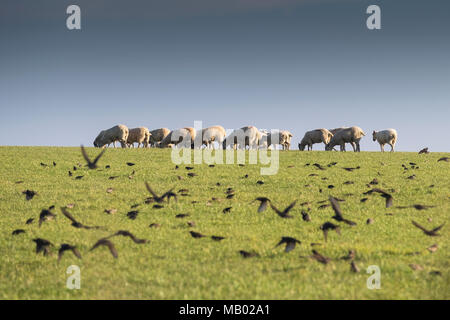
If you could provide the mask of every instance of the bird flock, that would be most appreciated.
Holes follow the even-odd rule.
[[[328,200],[318,201],[318,210],[331,207],[334,214],[321,223],[320,227],[325,243],[329,240],[329,232],[335,232],[339,236],[348,228],[358,228],[358,223],[349,219],[340,207],[340,203],[347,201],[330,195]],[[281,219],[294,219],[292,212],[298,202],[294,198],[287,207],[281,207],[276,201],[265,196],[258,196],[250,204],[259,203],[255,208],[256,214],[260,214],[270,209]],[[150,196],[144,199],[146,204],[153,204],[153,209],[160,209],[172,201],[179,202],[179,197],[187,196],[190,191],[186,188],[179,189],[177,193],[172,189],[159,194],[146,181],[145,186]],[[119,254],[113,242],[116,237],[127,237],[134,243],[140,245],[148,244],[150,240],[138,238],[128,230],[117,230],[93,243],[89,251],[97,250],[102,247],[106,247],[114,258],[118,258]],[[394,206],[394,190],[383,190],[377,187],[379,181],[375,178],[367,184],[368,190],[362,193],[363,198],[359,201],[365,202],[372,196],[377,195],[385,200],[385,208],[390,208]],[[106,226],[94,226],[86,225],[73,216],[69,211],[74,205],[70,204],[59,209],[72,227],[90,230],[107,230]],[[348,172],[354,172],[362,167],[339,167],[337,162],[332,162],[326,165],[315,163],[306,163],[305,167],[313,169],[309,176],[318,176],[315,172],[339,168]],[[43,238],[33,238],[36,253],[49,257],[56,246],[48,240]],[[291,236],[282,236],[279,242],[275,244],[276,248],[284,245],[284,252],[289,253],[303,242]],[[222,241],[228,238],[221,235],[207,235],[192,229],[197,226],[193,220],[186,223],[191,229],[188,234],[194,239],[200,239],[208,237],[215,241]],[[55,206],[51,206],[40,211],[37,228],[56,219]],[[75,244],[61,243],[58,249],[58,262],[68,250],[79,259],[83,256]],[[89,170],[98,170],[99,162],[105,152],[104,148],[92,162],[87,154],[85,148],[81,145],[81,153]],[[429,229],[412,220],[411,225],[419,229],[425,235],[431,237],[439,236],[439,231],[443,228],[444,224]],[[313,219],[320,219],[311,215],[311,202],[300,203],[302,220],[307,224]],[[354,272],[360,272],[355,260],[356,253],[355,249],[349,249],[348,255],[340,259],[349,261],[350,270]],[[323,255],[314,248],[311,252],[310,258],[322,264],[328,264],[332,259]],[[416,204],[405,206],[396,206],[397,209],[406,209],[425,210],[435,207],[432,205]],[[260,256],[259,253],[244,248],[236,252],[246,259]],[[128,219],[135,220],[139,214],[138,205],[133,205],[127,215]],[[26,201],[30,201],[39,193],[33,190],[26,190],[22,192]],[[232,187],[228,187],[225,192],[227,199],[232,199],[237,193]],[[410,162],[409,165],[402,164],[403,170],[418,169],[417,163]],[[185,166],[189,178],[195,178],[194,167]],[[24,229],[17,229],[11,232],[14,237],[26,233]],[[227,206],[222,211],[224,215],[232,212],[233,206]],[[181,219],[190,217],[188,213],[179,213],[176,218]],[[105,213],[114,215],[117,209],[105,209]],[[436,244],[427,249],[433,252],[439,248]],[[153,223],[148,226],[153,229],[160,227],[158,223]],[[26,221],[27,225],[33,223],[35,219],[31,218]],[[449,157],[442,157],[438,161],[449,161]],[[73,166],[73,171],[77,170],[83,165]],[[373,219],[367,219],[366,224],[374,223]],[[127,162],[127,166],[132,167],[136,164]],[[346,181],[343,183],[349,185],[355,181]],[[427,150],[421,150],[420,154],[427,154]],[[316,247],[319,243],[311,243],[311,247]],[[329,184],[328,188],[333,189],[335,185]],[[73,172],[69,170],[69,177],[73,176]],[[133,179],[135,171],[128,178]],[[258,185],[265,184],[260,179]],[[215,201],[218,199],[213,197],[210,201]],[[74,178],[81,179],[82,175]],[[42,162],[41,166],[48,166]],[[53,166],[58,165],[53,161]],[[179,169],[178,164],[174,169]],[[108,178],[114,180],[114,176]],[[220,181],[216,185],[221,186]],[[179,179],[184,178],[178,175]],[[247,174],[244,178],[248,178]]]

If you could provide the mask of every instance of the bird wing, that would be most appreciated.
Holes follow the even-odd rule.
[[[89,158],[83,145],[81,145],[81,151],[84,158],[88,164],[91,164],[91,162]]]
[[[73,253],[76,257],[80,259],[82,258],[80,253],[78,249],[76,247],[72,247],[72,249],[71,249]]]
[[[334,197],[330,196],[329,199],[333,209],[336,215],[337,216],[341,218],[342,218],[342,213],[338,202]]]
[[[418,228],[425,232],[430,232],[422,226],[417,223],[418,222],[412,221],[412,224]]]
[[[61,207],[61,210],[64,216],[65,216],[73,222],[76,223],[78,223],[78,221],[76,221],[74,217],[63,207]]]
[[[296,244],[296,242],[295,241],[291,242],[292,241],[288,242],[287,243],[285,249],[285,251],[286,253],[291,251],[295,248]]]
[[[147,182],[145,184],[147,189],[152,195],[154,198],[159,198],[159,197],[151,188]]]
[[[295,201],[291,203],[288,207],[284,209],[283,214],[286,215],[295,205],[297,201],[296,199]]]
[[[436,232],[440,230],[445,224],[445,223],[441,225],[433,229],[432,228],[432,232]]]
[[[102,150],[98,156],[94,159],[93,164],[95,165],[105,152],[106,150],[106,148]]]
[[[104,242],[104,246],[105,244],[109,249],[114,258],[118,258],[118,253],[114,245],[111,241],[107,240]]]
[[[259,205],[258,210],[257,212],[260,213],[266,210],[267,208],[268,203],[269,201],[265,199],[264,200],[260,200],[260,207]]]

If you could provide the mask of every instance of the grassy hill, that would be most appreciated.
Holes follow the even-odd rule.
[[[22,147],[0,147],[0,299],[129,299],[414,299],[450,299],[449,225],[443,226],[438,237],[429,237],[412,225],[411,219],[430,229],[448,221],[450,205],[450,163],[436,160],[448,154],[321,152],[280,151],[280,168],[278,174],[271,176],[260,176],[260,165],[196,165],[189,171],[181,164],[177,170],[170,157],[170,150],[136,150],[108,149],[95,170],[88,170],[78,148]],[[138,237],[150,240],[149,244],[137,244],[125,237],[110,238],[118,250],[119,259],[114,259],[105,246],[89,252],[95,241],[118,230],[128,230]],[[156,209],[144,202],[150,196],[145,187],[145,180],[160,194],[173,187],[176,193],[181,189],[189,189],[187,196],[178,195],[178,202],[163,203],[164,208]],[[284,208],[297,199],[291,219],[282,219],[269,208],[265,212],[257,213],[258,204],[251,202],[258,196],[268,196],[278,208]],[[329,194],[345,200],[339,204],[345,217],[356,222],[357,226],[350,226],[334,221],[332,207],[318,208],[327,203]],[[394,198],[394,207],[385,208],[385,200],[378,195],[363,195],[374,178],[380,183],[375,186],[390,191]],[[75,264],[81,269],[81,290],[66,289],[67,267]],[[107,229],[92,230],[74,228],[68,219],[62,215],[60,207],[75,204],[69,210],[76,219],[87,225],[103,226]],[[368,290],[366,284],[370,264],[381,268],[381,290]],[[51,256],[36,255],[33,239],[40,237],[54,243]],[[292,236],[303,242],[290,252],[285,254],[282,247],[274,248],[282,236]],[[57,250],[62,242],[76,245],[82,254],[81,261],[67,251],[58,263]],[[331,231],[326,243],[319,227],[327,220],[341,226],[341,236]],[[53,205],[57,218],[38,226],[40,211]],[[351,249],[356,250],[355,264],[362,270],[358,273],[350,272],[350,262],[340,259]],[[312,248],[332,259],[325,266],[310,258]],[[209,238],[193,239],[190,230],[206,234],[226,237],[220,242]],[[396,208],[415,204],[436,206],[425,210]],[[255,251],[260,256],[244,259],[238,250]],[[309,208],[312,222],[302,221],[301,210]],[[37,195],[28,202],[22,192],[28,189],[36,191]],[[225,199],[228,186],[236,191],[233,199]],[[127,212],[139,210],[136,220],[128,219]],[[11,235],[15,229],[24,229],[26,233]],[[439,246],[432,254],[427,248],[434,244]],[[351,173],[342,167],[361,167]],[[88,147],[88,152],[92,157],[99,152]],[[418,264],[422,270],[413,270],[409,264]],[[117,209],[117,213],[107,214],[104,209]],[[320,163],[326,170],[315,168],[313,163]],[[189,214],[186,218],[175,218],[180,213]],[[160,228],[149,228],[152,223],[160,224]],[[229,213],[222,212],[225,207],[233,207]],[[197,176],[189,178],[187,172],[195,172]],[[195,222],[194,228],[187,225],[188,220]],[[31,224],[24,224],[29,218],[35,218]],[[369,218],[373,219],[373,224],[365,224]],[[338,163],[328,168],[330,162]],[[416,163],[415,170],[409,162]]]

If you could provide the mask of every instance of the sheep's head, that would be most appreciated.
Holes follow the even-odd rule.
[[[376,131],[374,130],[372,134],[373,136],[373,141],[376,141]]]
[[[332,147],[330,143],[328,143],[327,145],[326,143],[325,150],[327,151],[331,151],[333,149],[333,145]]]
[[[298,144],[298,148],[300,151],[304,151],[306,145],[301,143]]]

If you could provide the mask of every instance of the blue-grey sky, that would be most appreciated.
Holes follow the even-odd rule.
[[[413,1],[409,0],[168,0],[53,0],[1,0],[0,8],[0,145],[51,145],[66,146],[91,145],[99,131],[120,123],[130,127],[145,126],[149,128],[193,126],[194,120],[202,120],[205,126],[220,124],[229,129],[251,124],[261,128],[287,129],[294,133],[294,148],[306,130],[358,125],[368,134],[362,141],[362,150],[379,150],[379,146],[371,140],[372,129],[396,128],[399,134],[397,149],[401,151],[416,151],[427,145],[431,151],[450,151],[449,130],[450,106],[450,0]],[[71,3],[81,6],[82,30],[70,32],[66,27],[66,9]],[[371,3],[381,6],[382,30],[367,30],[366,25],[366,9]]]

